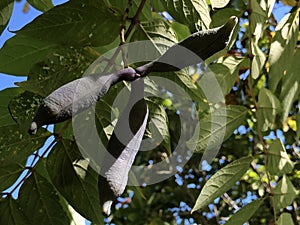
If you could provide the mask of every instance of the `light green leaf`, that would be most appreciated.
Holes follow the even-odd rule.
[[[251,157],[244,157],[234,161],[218,171],[209,179],[202,189],[200,194],[196,201],[196,202],[192,210],[194,212],[201,209],[206,206],[210,203],[215,199],[220,196],[227,191],[233,186],[234,186],[236,182],[240,180],[240,179],[248,169],[253,158]]]
[[[266,163],[268,171],[271,175],[281,176],[290,172],[291,172],[294,166],[292,161],[290,160],[283,144],[280,139],[277,139],[271,143],[269,149],[269,151],[267,157],[267,163]]]
[[[282,213],[278,219],[276,224],[279,225],[294,225],[294,223],[292,217],[290,213]]]
[[[0,50],[0,72],[10,74],[22,76],[27,76],[32,66],[36,63],[43,60],[47,54],[51,52],[57,45],[53,43],[50,43],[42,39],[42,40],[37,39],[37,38],[19,35],[17,35],[12,38],[8,40]]]
[[[231,0],[211,0],[211,4],[213,9],[218,8],[222,8],[226,6],[230,1]]]
[[[190,0],[184,0],[174,1],[165,0],[161,1],[164,6],[165,10],[178,22],[188,25],[190,29],[191,33],[193,33],[200,30],[206,30],[210,28],[211,20],[209,13],[209,9],[207,4],[206,1],[200,0],[202,1]]]
[[[199,132],[199,136],[195,135],[187,142],[188,146],[196,152],[202,152],[206,150],[206,154],[210,154],[210,151],[214,151],[219,148],[221,143],[230,137],[235,129],[239,126],[243,124],[248,111],[244,106],[238,106],[230,105],[225,108],[215,109],[216,111],[211,114],[207,115],[200,119]],[[213,114],[213,119],[211,118]]]
[[[38,10],[43,11],[41,12],[45,12],[54,7],[53,2],[52,4],[52,0],[27,0],[28,3],[32,6]]]
[[[299,74],[300,68],[300,62],[299,64],[300,58],[300,51],[299,48],[293,56],[290,63],[291,66],[287,69],[287,71],[285,75],[282,79],[282,83],[281,90],[279,98],[281,100],[282,104],[283,111],[282,116],[282,121],[285,121],[288,116],[292,106],[293,106],[294,101],[297,99],[300,92],[300,78]]]
[[[1,1],[0,2],[0,36],[3,31],[8,23],[12,14],[13,9],[14,5],[14,0],[3,0]]]
[[[32,224],[38,224],[61,225],[65,225],[70,223],[70,220],[67,215],[62,206],[57,192],[53,186],[47,181],[47,179],[40,175],[35,171],[24,183],[21,188],[19,193],[18,202],[24,213]],[[36,209],[34,214],[32,213],[32,209]]]
[[[252,202],[243,207],[237,212],[229,218],[229,220],[224,224],[227,225],[242,225],[250,219],[258,209],[262,203],[263,203],[264,199],[258,199],[260,200],[255,200]]]
[[[0,224],[11,225],[33,225],[33,224],[29,222],[28,218],[25,216],[23,211],[20,207],[17,201],[15,200],[10,196],[9,196],[4,199],[2,198],[0,201]]]
[[[40,129],[37,135],[31,137],[27,132],[27,130],[20,129],[18,125],[0,126],[0,165],[1,163],[0,172],[0,192],[6,189],[12,185],[23,171],[24,170],[27,157],[35,151],[42,147],[44,143],[50,134],[43,129]]]
[[[239,69],[241,68],[248,67],[249,65],[249,59],[244,57],[234,56],[228,56],[230,57],[226,57],[222,62],[222,64],[229,68],[231,74],[238,76]]]
[[[299,30],[299,10],[288,14],[283,17],[283,19],[279,23],[276,28],[276,32],[270,47],[269,60],[270,65],[269,80],[269,85],[271,92],[275,92],[279,82],[284,76],[285,71],[291,63],[298,36]]]
[[[266,131],[270,128],[272,128],[275,122],[276,115],[282,111],[281,105],[280,102],[274,94],[269,90],[265,88],[262,88],[259,93],[258,100],[259,109],[258,110],[259,115],[258,122],[260,127],[262,131]]]
[[[8,105],[11,100],[23,92],[20,88],[8,88],[1,91],[0,92],[0,126],[12,125],[16,123],[12,118],[12,117],[9,111]]]
[[[47,169],[52,182],[56,188],[76,211],[86,218],[96,223],[100,223],[104,220],[102,216],[97,185],[98,181],[98,174],[93,169],[89,167],[89,161],[82,156],[75,143],[68,140],[62,140],[53,148],[47,159]]]
[[[273,191],[274,194],[272,198],[273,207],[278,211],[290,205],[291,204],[298,193],[298,192],[294,187],[289,178],[285,175],[284,174],[281,180],[280,180]]]
[[[99,46],[108,44],[114,41],[118,35],[120,28],[120,18],[107,9],[107,7],[100,1],[89,1],[83,2],[79,0],[70,1],[61,5],[56,6],[38,17],[17,32],[17,35],[23,35],[33,37],[39,40],[65,45],[82,46],[86,45]]]

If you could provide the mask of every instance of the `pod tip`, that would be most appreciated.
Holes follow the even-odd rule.
[[[32,135],[36,134],[37,130],[37,123],[36,122],[32,122],[28,131],[29,134]]]

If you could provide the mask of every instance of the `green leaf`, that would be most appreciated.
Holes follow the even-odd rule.
[[[199,136],[195,135],[187,142],[188,146],[196,152],[203,152],[207,149],[206,153],[208,154],[212,151],[219,149],[221,143],[230,137],[236,128],[244,123],[248,110],[242,106],[237,106],[231,105],[224,108],[217,109],[211,114],[207,115],[200,119],[199,130]],[[219,139],[224,138],[221,140]]]
[[[70,220],[67,215],[62,206],[57,192],[53,186],[42,176],[37,173],[38,172],[33,172],[29,178],[25,181],[20,190],[18,200],[19,205],[32,224],[41,224],[58,225],[62,225],[69,224]],[[34,214],[33,209],[35,209]]]
[[[38,10],[43,11],[41,12],[45,12],[49,10],[54,7],[53,2],[52,4],[52,0],[27,0],[28,3],[32,6]]]
[[[287,14],[283,18],[279,23],[276,28],[276,32],[270,47],[269,60],[270,65],[269,80],[269,85],[271,92],[275,92],[279,82],[284,76],[285,71],[290,64],[292,59],[297,40],[299,31],[299,11],[296,10],[295,12]]]
[[[269,90],[265,88],[262,88],[259,93],[258,100],[259,109],[258,110],[259,116],[258,121],[260,128],[262,131],[266,131],[270,128],[272,128],[275,122],[276,115],[281,112],[282,108],[280,102],[274,94]]]
[[[166,0],[161,1],[165,9],[176,21],[187,25],[190,29],[191,33],[193,33],[200,30],[205,30],[209,29],[211,23],[211,19],[209,13],[209,8],[206,2],[207,1],[186,0],[172,1]]]
[[[244,157],[234,161],[218,171],[207,181],[202,189],[200,194],[196,201],[196,202],[192,210],[194,212],[201,209],[206,206],[210,203],[215,199],[220,196],[227,191],[233,186],[234,186],[236,182],[240,180],[240,179],[248,169],[253,158],[254,157]]]
[[[12,0],[2,0],[0,3],[0,35],[4,30],[8,23],[12,14],[13,9],[14,5],[14,1]]]
[[[299,77],[300,65],[299,61],[300,59],[300,50],[298,49],[292,58],[290,64],[291,65],[287,70],[286,74],[285,75],[282,79],[282,85],[280,94],[279,99],[281,100],[282,104],[283,111],[282,116],[282,121],[285,121],[288,116],[292,106],[293,106],[294,101],[297,99],[300,92],[300,75]]]
[[[28,129],[31,122],[42,100],[43,99],[39,96],[34,94],[26,91],[11,100],[9,104],[9,109],[12,116],[17,123],[24,129]]]
[[[250,219],[258,209],[261,205],[263,203],[264,199],[258,199],[260,200],[255,200],[252,202],[243,207],[237,212],[232,216],[229,219],[225,224],[226,225],[242,225]]]
[[[280,180],[276,186],[273,191],[274,194],[272,198],[273,207],[278,211],[290,205],[291,204],[298,193],[298,192],[294,187],[289,178],[285,175],[284,174],[281,180]]]
[[[47,169],[52,182],[57,189],[74,209],[86,218],[99,224],[103,219],[101,212],[99,197],[97,186],[98,180],[98,175],[92,168],[88,166],[89,164],[88,160],[83,158],[78,149],[76,144],[68,140],[62,140],[53,148],[47,159]]]
[[[177,38],[178,41],[181,41],[187,37],[191,35],[191,34],[187,26],[183,24],[179,23],[175,21],[174,20],[171,24],[172,29],[175,31]]]
[[[232,74],[227,66],[223,64],[219,63],[215,63],[208,66],[208,67],[216,78],[222,90],[222,92],[224,96],[228,94],[231,90],[237,78],[236,74]]]
[[[9,125],[0,127],[0,165],[1,163],[0,171],[0,192],[6,189],[12,185],[23,171],[24,170],[27,157],[35,151],[42,147],[44,143],[49,136],[49,132],[45,131],[45,129],[41,129],[36,136],[30,136],[27,132],[27,130],[21,130],[19,126],[15,125]]]
[[[244,12],[236,9],[230,8],[224,8],[226,9],[219,10],[215,12],[212,16],[212,21],[213,27],[217,27],[221,26],[226,23],[229,19],[229,18],[233,16],[240,17],[243,13]]]
[[[266,163],[268,171],[271,175],[281,176],[283,175],[291,172],[294,166],[292,161],[290,160],[288,155],[283,144],[280,139],[277,139],[271,143],[269,147],[269,151],[267,157],[267,163]]]
[[[212,0],[210,1],[213,9],[218,8],[222,8],[226,6],[230,1],[231,0]]]
[[[85,45],[99,46],[108,44],[114,41],[118,35],[120,28],[120,18],[111,13],[101,1],[89,1],[83,2],[79,0],[74,1],[70,1],[61,5],[56,6],[38,17],[17,32],[17,35],[23,35],[33,37],[37,39],[53,43],[64,45],[84,46]]]
[[[244,57],[234,56],[228,56],[230,57],[226,57],[222,62],[222,64],[229,68],[231,74],[235,76],[238,76],[238,73],[240,69],[244,69],[244,68],[249,66],[249,59]]]
[[[51,52],[57,45],[53,43],[48,42],[42,39],[40,40],[34,37],[23,36],[21,35],[17,35],[8,40],[0,50],[0,72],[8,74],[23,76],[28,74],[32,66],[36,63],[43,60],[47,54]]]
[[[32,223],[30,223],[28,219],[24,214],[23,210],[20,207],[17,201],[15,200],[10,196],[9,196],[4,199],[2,198],[0,201],[0,224],[11,225],[32,225]]]
[[[19,88],[8,88],[1,91],[0,92],[0,126],[12,125],[16,123],[12,118],[12,117],[9,111],[8,105],[9,103],[12,99],[20,94],[21,94],[22,90]]]
[[[290,213],[282,213],[278,219],[276,224],[279,225],[294,225],[294,223],[292,217]]]

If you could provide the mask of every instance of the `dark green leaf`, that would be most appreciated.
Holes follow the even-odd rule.
[[[14,5],[14,0],[2,0],[0,3],[0,36],[3,31],[8,23],[12,14],[13,9]]]
[[[19,205],[32,224],[38,224],[61,225],[65,225],[70,223],[70,219],[69,219],[60,202],[60,199],[57,192],[53,186],[42,176],[37,173],[38,172],[33,172],[29,178],[25,181],[20,190],[18,200]]]
[[[258,199],[260,200],[255,200],[252,202],[243,207],[237,212],[232,216],[230,218],[225,224],[226,225],[242,225],[246,222],[253,216],[260,206],[263,203],[264,199]]]
[[[52,4],[52,0],[27,0],[28,3],[35,8],[43,12],[45,12],[54,7],[53,2]]]
[[[12,118],[12,117],[9,111],[8,105],[9,103],[12,99],[20,94],[21,94],[22,90],[19,88],[9,88],[5,89],[0,92],[0,126],[12,125],[16,123]]]
[[[34,64],[38,62],[43,60],[48,53],[52,51],[57,45],[53,43],[50,43],[41,38],[41,40],[34,37],[25,36],[17,35],[12,38],[8,40],[0,50],[0,72],[10,74],[22,76],[27,75]]]
[[[200,194],[192,210],[192,212],[196,211],[206,206],[210,203],[215,199],[220,196],[227,191],[233,186],[234,186],[236,182],[240,180],[240,179],[249,168],[250,164],[254,157],[244,157],[234,161],[218,171],[209,179],[202,189]]]
[[[99,224],[103,219],[101,213],[97,183],[98,174],[89,166],[89,161],[83,158],[78,149],[76,144],[68,140],[62,140],[53,148],[47,159],[47,169],[53,184],[54,184],[57,189],[74,209],[86,218]]]
[[[1,199],[0,202],[0,224],[11,225],[33,225],[33,224],[29,222],[28,218],[25,216],[23,211],[20,207],[17,201],[15,200],[10,196],[3,199]]]
[[[1,163],[0,172],[0,190],[4,190],[13,184],[22,172],[25,167],[25,164],[28,156],[41,147],[49,136],[49,132],[47,132],[43,129],[40,130],[36,136],[30,136],[27,132],[27,130],[21,130],[19,126],[15,125],[6,126],[0,127],[0,165]]]
[[[283,144],[280,139],[277,139],[271,143],[269,147],[269,151],[267,157],[267,163],[266,163],[268,171],[271,175],[281,176],[290,172],[291,172],[294,166],[292,161],[290,160],[288,155]]]
[[[115,40],[120,29],[120,18],[111,13],[105,5],[100,1],[89,1],[83,2],[79,0],[71,1],[55,7],[38,17],[19,31],[18,30],[17,35],[26,35],[41,40],[64,45],[75,45],[79,46],[88,45],[99,46],[108,44]]]
[[[217,27],[222,25],[228,21],[228,20],[231,16],[235,16],[239,17],[241,16],[243,12],[232,8],[224,8],[226,9],[219,10],[215,13],[213,14],[212,19],[212,23],[214,27]]]

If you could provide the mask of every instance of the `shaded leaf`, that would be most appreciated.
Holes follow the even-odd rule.
[[[286,213],[282,213],[278,219],[276,224],[279,225],[294,225],[294,223],[292,217],[290,213],[288,213],[284,212]]]
[[[282,110],[280,102],[274,94],[269,90],[265,88],[262,88],[259,93],[258,100],[259,109],[258,110],[259,116],[258,121],[260,128],[262,131],[266,131],[270,128],[272,128],[275,122],[276,115]]]
[[[246,222],[253,216],[260,206],[263,203],[264,199],[258,199],[260,200],[255,200],[243,207],[237,212],[229,218],[229,220],[224,224],[227,225],[242,225]]]
[[[26,217],[23,211],[20,207],[17,201],[15,200],[10,196],[3,199],[1,199],[0,202],[0,224],[11,225],[32,225],[32,223],[30,223],[28,217]]]
[[[22,90],[19,88],[9,88],[5,89],[0,92],[0,126],[12,125],[16,123],[12,118],[12,117],[9,111],[8,105],[9,103],[12,99],[20,94],[21,94]]]
[[[14,5],[14,0],[2,0],[0,3],[0,35],[4,30],[8,23],[12,14],[13,9]]]
[[[219,10],[215,12],[212,16],[212,23],[214,27],[217,27],[222,25],[228,21],[228,20],[231,16],[235,16],[240,17],[243,13],[244,12],[236,9],[230,8],[224,8],[226,9]]]
[[[38,17],[17,32],[17,36],[22,35],[33,37],[37,39],[57,44],[81,46],[86,45],[99,46],[108,44],[114,41],[119,32],[120,22],[120,18],[111,13],[102,2],[89,1],[83,2],[79,0],[70,1],[61,5],[56,6]],[[62,34],[64,35],[57,35]]]
[[[27,2],[32,6],[38,10],[43,11],[41,12],[45,12],[54,7],[53,2],[52,4],[52,0],[28,0]]]
[[[34,64],[44,59],[46,55],[52,51],[57,45],[53,43],[48,42],[42,39],[42,40],[32,37],[24,36],[20,35],[16,35],[8,40],[0,50],[0,72],[10,74],[21,76],[27,75]]]
[[[27,157],[35,151],[42,147],[44,143],[50,134],[43,129],[38,132],[36,136],[30,136],[27,132],[27,130],[23,130],[17,125],[10,125],[6,126],[0,127],[0,165],[1,163],[0,172],[0,190],[2,191],[12,185],[23,171],[24,170]]]
[[[218,171],[206,182],[200,193],[192,210],[194,212],[206,206],[210,203],[215,199],[220,196],[231,188],[242,177],[249,167],[251,162],[254,159],[251,157],[244,157],[234,161]]]
[[[199,130],[199,136],[195,135],[194,134],[193,138],[186,143],[196,152],[203,152],[206,150],[206,154],[212,154],[211,151],[217,151],[219,148],[221,143],[230,137],[235,129],[239,126],[243,124],[246,116],[248,112],[246,108],[242,106],[237,106],[231,105],[224,108],[217,109],[211,114],[207,115],[200,119]]]
[[[284,174],[281,180],[280,180],[274,189],[274,194],[272,198],[273,207],[278,211],[281,209],[286,207],[290,205],[291,204],[298,193],[298,192],[294,187],[289,178],[285,175]]]
[[[283,77],[288,65],[290,65],[296,44],[298,36],[299,28],[299,11],[295,11],[284,16],[281,20],[277,26],[275,31],[275,35],[271,44],[269,56],[270,69],[269,76],[269,85],[271,92],[275,92],[276,89],[279,82]]]
[[[292,161],[290,160],[288,155],[283,144],[280,139],[277,139],[271,143],[269,147],[269,151],[267,157],[267,163],[266,163],[268,171],[271,175],[281,176],[290,172],[291,172],[294,166]]]
[[[62,206],[57,192],[54,188],[44,177],[40,175],[36,172],[33,172],[29,178],[25,181],[21,188],[19,193],[18,202],[24,213],[28,218],[32,224],[39,224],[60,225],[64,225],[70,223],[70,220],[67,215]],[[35,213],[31,213],[34,208]]]
[[[73,208],[83,216],[91,221],[99,223],[103,220],[101,213],[101,209],[98,194],[97,184],[98,180],[97,181],[98,174],[93,169],[88,166],[89,164],[88,160],[83,158],[75,143],[68,140],[62,140],[53,148],[47,159],[47,169],[52,182],[57,189],[64,197]]]

